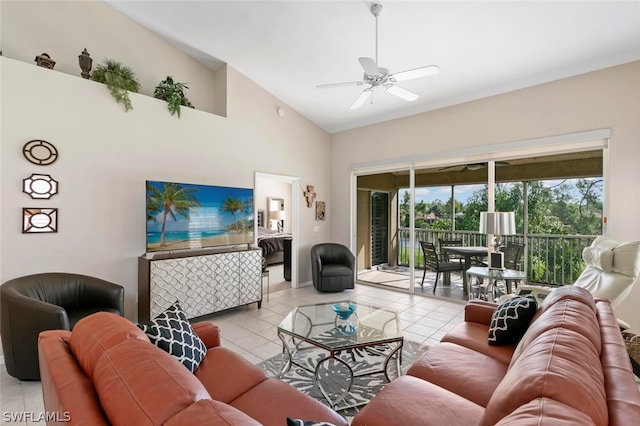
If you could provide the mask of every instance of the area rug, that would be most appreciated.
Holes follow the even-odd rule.
[[[329,405],[314,381],[314,374],[306,370],[313,371],[318,362],[327,356],[328,352],[315,348],[310,348],[299,352],[294,356],[294,360],[308,369],[293,365],[281,379],[303,392],[325,404]],[[350,390],[344,401],[341,402],[336,410],[347,419],[351,418],[388,383],[383,373],[379,372],[371,375],[356,377]],[[340,362],[330,359],[322,364],[321,371],[321,380],[329,395],[333,398],[343,393],[348,385],[348,371]],[[385,357],[375,352],[366,350],[343,351],[338,356],[350,365],[356,375],[375,370],[381,370]],[[405,374],[408,369],[418,357],[428,350],[428,346],[405,340],[402,355],[402,373]],[[277,377],[281,363],[281,356],[277,355],[257,365],[271,377]],[[395,364],[392,360],[388,367],[388,373],[391,380],[397,377],[395,370]],[[342,409],[341,407],[348,406],[361,403],[360,407]]]

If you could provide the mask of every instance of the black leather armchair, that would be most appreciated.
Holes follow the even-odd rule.
[[[356,260],[354,254],[344,245],[333,243],[323,243],[312,246],[311,254],[313,286],[320,292],[340,292],[346,289],[352,289],[355,287],[356,267]]]
[[[81,318],[100,311],[107,311],[123,316],[124,312],[124,290],[122,286],[89,276],[66,273],[43,273],[13,279],[0,286],[1,337],[5,364],[8,374],[21,380],[40,380],[38,360],[38,336],[41,331],[52,329],[70,330]]]

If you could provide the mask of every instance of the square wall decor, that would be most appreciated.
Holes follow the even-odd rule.
[[[22,233],[56,233],[58,225],[57,223],[58,215],[58,208],[23,208],[22,221]]]

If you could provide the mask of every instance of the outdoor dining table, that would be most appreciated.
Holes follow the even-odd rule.
[[[472,259],[480,257],[488,257],[488,251],[487,247],[481,246],[445,246],[441,248],[445,253],[457,255],[464,257],[464,262],[463,285],[463,289],[465,295],[468,291],[468,279],[466,271],[472,266]]]

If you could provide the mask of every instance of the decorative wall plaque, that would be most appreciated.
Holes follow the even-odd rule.
[[[321,221],[325,220],[325,213],[326,215],[325,206],[325,202],[323,201],[316,201],[316,220],[320,220]]]
[[[34,60],[38,66],[50,69],[53,69],[56,63],[56,61],[52,59],[51,59],[50,55],[46,53],[39,54],[41,55],[36,56]]]
[[[58,182],[53,179],[50,175],[40,174],[32,174],[30,177],[23,179],[23,192],[27,193],[34,199],[48,199],[52,196],[58,193]]]
[[[54,145],[49,142],[42,140],[31,140],[24,145],[23,149],[23,153],[26,159],[30,162],[37,165],[49,165],[56,161],[58,157],[58,152]]]
[[[313,202],[314,198],[315,200],[316,194],[314,191],[314,186],[312,185],[308,185],[306,186],[307,190],[302,194],[306,197],[307,205],[310,209],[312,206]]]
[[[58,208],[23,208],[23,215],[22,233],[57,233],[57,224]]]

